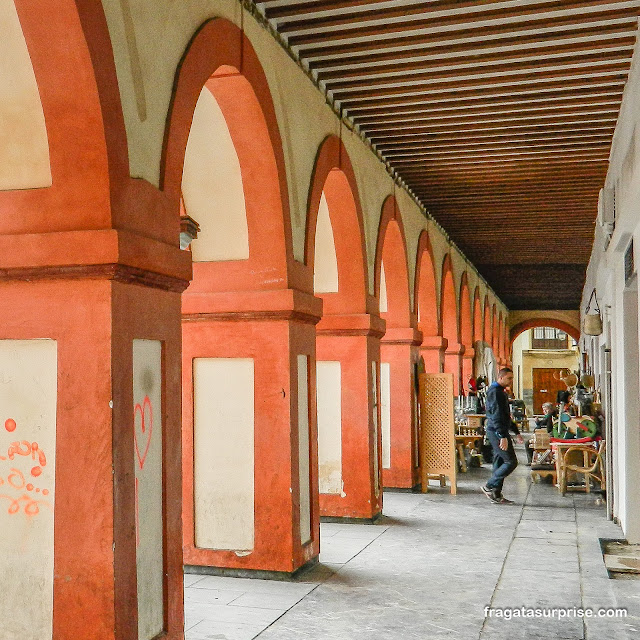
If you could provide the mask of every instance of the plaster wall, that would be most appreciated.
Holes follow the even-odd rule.
[[[603,333],[598,337],[582,336],[581,343],[589,354],[590,366],[598,365],[595,371],[596,381],[606,403],[605,358],[595,356],[606,348],[611,351],[612,394],[610,415],[611,445],[608,452],[613,468],[613,498],[612,515],[618,518],[628,539],[636,542],[640,541],[640,522],[637,506],[629,509],[629,505],[637,505],[640,482],[640,466],[637,461],[640,450],[640,426],[637,420],[638,385],[630,383],[630,372],[637,368],[637,353],[629,353],[629,346],[637,342],[638,320],[639,312],[636,295],[630,298],[637,276],[625,280],[624,255],[633,239],[637,266],[640,243],[640,106],[640,56],[637,43],[628,82],[626,86],[611,149],[609,168],[604,186],[615,189],[615,228],[610,238],[605,228],[596,224],[593,246],[583,291],[581,310],[583,314],[591,293],[595,289],[604,327]]]

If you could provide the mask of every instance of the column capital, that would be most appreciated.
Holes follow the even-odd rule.
[[[324,335],[349,336],[368,336],[380,338],[385,335],[386,327],[386,321],[376,315],[368,313],[362,314],[328,314],[323,316],[317,326],[317,335]]]
[[[410,327],[406,328],[388,327],[381,341],[384,344],[390,345],[397,344],[420,345],[423,340],[422,334],[418,329]]]
[[[217,292],[187,295],[183,296],[182,305],[182,322],[213,321],[262,321],[293,320],[309,324],[317,324],[322,317],[323,301],[319,298],[297,289],[276,289],[263,291],[249,291]]]
[[[448,344],[448,340],[440,336],[433,336],[425,335],[420,346],[421,349],[430,350],[440,350],[444,352],[446,349]]]

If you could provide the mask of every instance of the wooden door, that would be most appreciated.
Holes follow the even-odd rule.
[[[533,401],[534,413],[537,415],[543,413],[542,408],[542,403],[549,402],[556,404],[557,392],[561,390],[566,390],[567,388],[563,381],[559,379],[561,371],[567,372],[561,368],[533,368]]]

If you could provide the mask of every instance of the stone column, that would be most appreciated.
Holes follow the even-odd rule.
[[[3,271],[0,276],[0,394],[2,410],[0,425],[0,528],[4,540],[0,576],[0,613],[5,636],[27,640],[82,638],[130,640],[141,637],[183,638],[183,602],[180,427],[180,297],[191,276],[191,255],[178,249],[177,211],[175,215],[175,244],[163,239],[153,224],[144,234],[112,229],[38,232],[0,236]],[[145,199],[153,201],[157,220],[162,220],[163,203],[149,189]]]
[[[418,346],[423,341],[420,332],[412,328],[392,328],[387,330],[381,341],[381,394],[383,454],[382,461],[384,487],[410,488],[418,484],[417,425],[414,365],[418,357]]]
[[[319,550],[319,531],[315,375],[315,325],[322,313],[322,300],[292,288],[280,290],[184,294],[183,299],[183,389],[184,543],[186,571],[200,573],[218,573],[222,570],[275,572],[289,574],[317,558]]]
[[[317,367],[320,498],[320,512],[322,516],[352,518],[370,520],[378,516],[382,509],[381,469],[380,392],[380,339],[385,331],[385,323],[378,315],[370,313],[343,315],[325,314],[317,327]]]

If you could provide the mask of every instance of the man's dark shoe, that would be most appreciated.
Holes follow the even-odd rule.
[[[508,499],[503,497],[504,496],[499,496],[499,498],[497,502],[499,504],[514,504],[514,501]]]
[[[496,491],[485,486],[482,486],[481,489],[484,494],[493,502],[496,503],[500,503],[501,499],[502,499],[500,495],[498,495]]]

